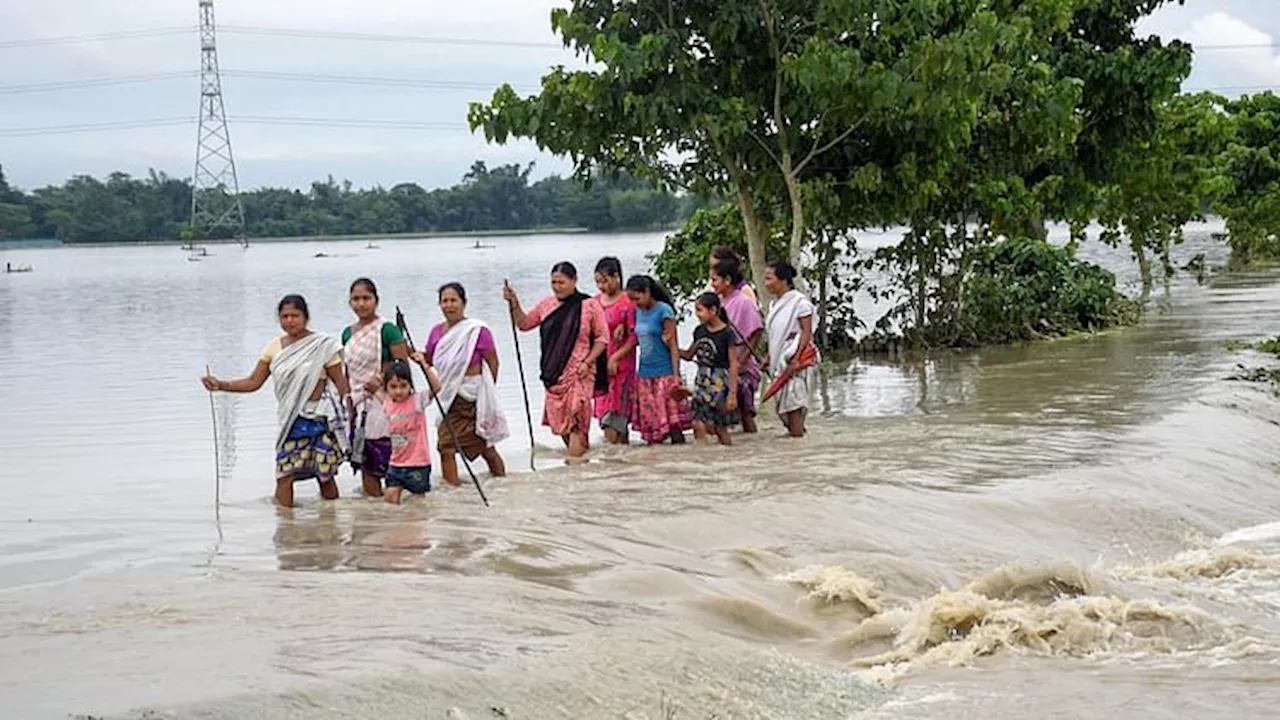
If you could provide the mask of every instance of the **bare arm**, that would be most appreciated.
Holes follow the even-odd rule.
[[[673,370],[672,373],[678,380],[682,379],[680,371],[680,361],[682,354],[678,346],[678,341],[675,322],[673,319],[667,319],[663,321],[663,337],[670,350]]]
[[[758,330],[740,346],[737,353],[739,366],[745,365],[749,357],[755,354],[754,350],[762,334],[762,330]]]
[[[408,360],[410,356],[410,353],[406,342],[402,342],[390,346],[389,350],[391,355],[394,360]]]
[[[512,320],[516,326],[522,330],[528,330],[532,329],[532,325],[526,327],[528,320],[527,314],[521,305],[517,295],[513,288],[508,283],[504,281],[503,295],[509,306],[510,314]]]
[[[351,392],[350,385],[342,363],[337,364],[326,367],[326,373],[328,377],[335,385],[338,389],[341,397],[346,398],[350,396]]]
[[[499,358],[496,350],[489,350],[484,355],[484,362],[489,368],[495,382],[497,381],[499,372]]]
[[[220,380],[210,375],[201,379],[207,390],[234,393],[251,393],[260,389],[270,374],[269,364],[259,359],[250,375],[244,378],[228,381]]]
[[[736,406],[736,402],[738,386],[740,361],[737,353],[733,352],[731,346],[729,354],[729,397],[731,400],[731,409]]]

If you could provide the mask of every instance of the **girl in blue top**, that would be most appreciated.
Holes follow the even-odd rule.
[[[630,278],[626,286],[628,295],[636,307],[636,333],[639,351],[637,378],[637,395],[632,426],[638,430],[646,443],[657,444],[669,439],[674,445],[685,442],[684,432],[692,427],[690,405],[680,372],[680,351],[677,343],[676,314],[669,294],[653,277],[638,275]]]

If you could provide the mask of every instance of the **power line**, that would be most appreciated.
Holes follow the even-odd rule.
[[[510,40],[391,34],[332,31],[228,25],[221,28],[226,32],[234,34],[355,41],[424,44],[459,46],[486,46],[495,47],[563,49],[563,44],[555,43]]]
[[[61,36],[0,41],[0,49],[6,49],[65,44],[76,44],[145,38],[195,33],[195,26],[183,26],[93,34]]]
[[[198,76],[198,71],[193,70],[178,72],[156,73],[70,80],[18,85],[0,86],[0,94],[19,94],[81,89],[139,83],[146,83],[180,79],[188,79]]]
[[[441,36],[420,36],[401,34],[351,32],[235,25],[227,25],[220,28],[224,33],[317,39],[465,46],[518,47],[528,48],[563,49],[562,43],[478,38],[464,38]],[[196,32],[196,26],[175,26],[104,33],[20,39],[0,41],[0,49],[137,39],[192,33]],[[1192,45],[1196,51],[1217,51],[1276,48],[1280,42]],[[1171,41],[1179,38],[1164,38]]]
[[[255,80],[270,80],[330,84],[459,90],[495,90],[502,82],[455,81],[407,77],[402,78],[267,71],[243,70],[222,70],[221,76]],[[167,81],[193,78],[199,75],[197,70],[97,78],[88,78],[40,83],[4,86],[0,86],[0,95],[37,93]],[[526,86],[520,89],[534,91],[531,87]]]
[[[228,123],[276,126],[359,129],[418,130],[468,130],[470,126],[460,123],[404,120],[387,120],[291,117],[285,116],[246,116],[229,116]],[[195,123],[195,117],[170,117],[161,118],[54,126],[15,128],[0,128],[0,137],[25,137],[150,128],[185,126]]]

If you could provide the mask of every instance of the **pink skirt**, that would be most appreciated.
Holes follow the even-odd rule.
[[[625,370],[610,379],[609,390],[604,394],[594,397],[594,417],[601,420],[610,414],[617,414],[629,419],[633,416],[636,396],[636,374],[630,370]]]
[[[546,391],[542,424],[550,428],[555,435],[563,437],[576,433],[587,439],[591,423],[591,403],[593,388],[593,380],[589,377],[559,384]]]
[[[639,432],[646,443],[657,444],[667,440],[672,432],[688,430],[692,425],[690,404],[688,400],[677,402],[671,399],[670,392],[681,384],[674,375],[655,378],[638,378],[633,426]]]

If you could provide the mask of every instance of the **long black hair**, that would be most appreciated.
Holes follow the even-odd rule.
[[[718,294],[711,292],[707,292],[700,295],[695,302],[696,304],[716,312],[722,322],[728,325],[730,322],[726,310],[725,310]]]
[[[634,275],[626,282],[626,290],[634,292],[646,292],[651,295],[656,302],[663,302],[674,308],[675,304],[670,294],[660,282],[647,275]]]
[[[398,359],[389,363],[383,374],[383,378],[384,388],[388,385],[391,379],[398,378],[407,382],[411,390],[414,389],[414,382],[410,366],[405,360]]]
[[[622,267],[619,259],[611,256],[607,256],[600,259],[595,267],[595,273],[617,278],[621,279],[622,275]]]
[[[292,307],[300,312],[306,320],[310,320],[309,310],[307,302],[303,296],[299,294],[290,294],[283,297],[279,302],[277,308],[277,315],[287,307]]]

